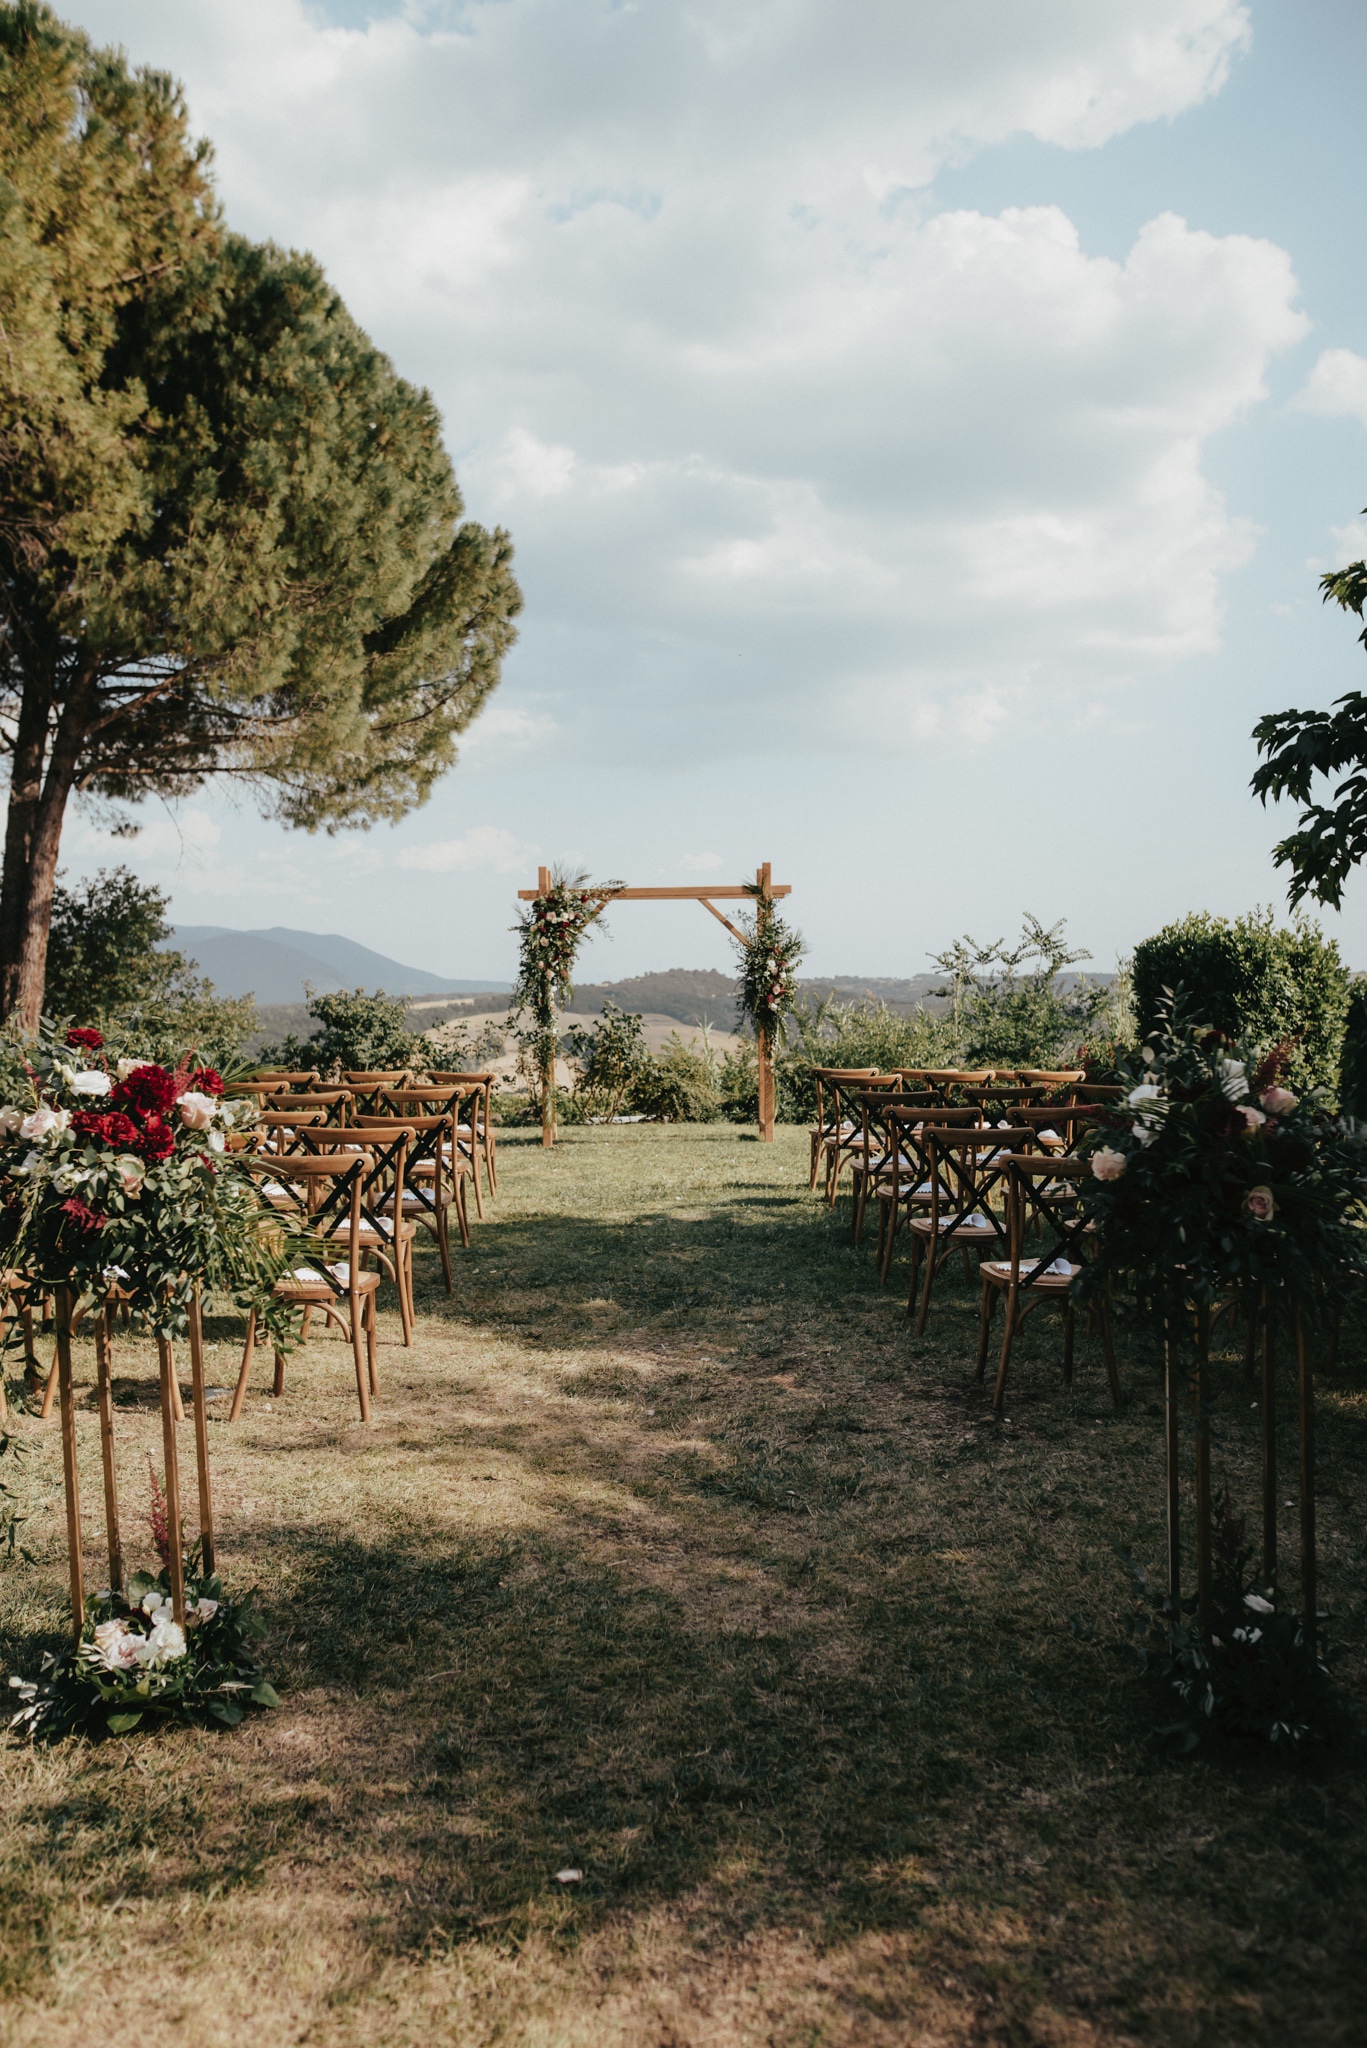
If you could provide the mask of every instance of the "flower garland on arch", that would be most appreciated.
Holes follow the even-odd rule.
[[[555,1062],[559,1048],[559,1014],[573,999],[572,977],[578,950],[589,927],[600,919],[612,898],[625,884],[619,881],[589,886],[586,874],[571,875],[560,866],[551,871],[551,887],[530,903],[513,928],[519,937],[519,974],[511,997],[507,1021],[525,1061],[540,1079],[543,1143],[553,1143],[555,1128]],[[515,1027],[523,1016],[530,1021],[520,1031]]]
[[[763,1033],[771,1047],[777,1044],[782,1021],[795,1005],[797,993],[796,974],[806,949],[803,937],[783,920],[769,897],[761,893],[758,884],[746,882],[743,886],[755,899],[755,910],[749,918],[741,917],[743,935],[739,942],[740,970],[737,1002],[741,1020],[749,1022],[758,1036]]]

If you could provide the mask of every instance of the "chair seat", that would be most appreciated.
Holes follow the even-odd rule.
[[[1003,1236],[1005,1227],[987,1220],[975,1221],[970,1219],[953,1226],[942,1222],[935,1226],[929,1217],[911,1217],[908,1221],[909,1229],[919,1235],[929,1237],[933,1235],[965,1241],[995,1241]]]
[[[393,1243],[395,1228],[394,1218],[381,1216],[377,1223],[361,1222],[358,1228],[358,1238],[361,1243]],[[399,1224],[399,1238],[407,1240],[416,1234],[417,1224],[405,1217]]]
[[[324,1273],[313,1267],[301,1267],[275,1284],[274,1293],[284,1299],[332,1301],[335,1297],[335,1290]],[[340,1287],[362,1293],[376,1292],[381,1284],[381,1275],[360,1270],[352,1277],[348,1261],[326,1266],[326,1272]]]
[[[1066,1271],[1055,1271],[1052,1266],[1029,1282],[1030,1291],[1063,1291],[1069,1288],[1073,1279],[1081,1272],[1082,1268],[1065,1261],[1057,1261],[1053,1264],[1066,1266]],[[999,1284],[1010,1284],[1012,1269],[1010,1260],[983,1260],[980,1265],[980,1270],[984,1276]],[[1022,1258],[1021,1271],[1028,1276],[1030,1270],[1030,1263]]]
[[[405,1187],[402,1202],[403,1211],[408,1215],[430,1213],[433,1208],[448,1206],[450,1199],[449,1191],[445,1188],[422,1194]],[[394,1201],[392,1193],[376,1206],[380,1214],[392,1216],[394,1208]]]

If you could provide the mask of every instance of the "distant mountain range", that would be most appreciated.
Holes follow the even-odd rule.
[[[361,987],[404,996],[508,992],[510,982],[443,977],[403,964],[342,936],[277,927],[245,931],[210,925],[177,926],[166,943],[193,960],[221,995],[254,995],[259,1004],[302,1003],[307,981],[320,993]]]

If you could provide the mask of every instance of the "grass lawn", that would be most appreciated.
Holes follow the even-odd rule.
[[[947,1284],[919,1347],[870,1259],[805,1191],[805,1133],[642,1127],[569,1130],[549,1157],[523,1132],[502,1141],[503,1189],[446,1299],[424,1254],[417,1343],[405,1353],[390,1300],[375,1424],[358,1423],[348,1349],[321,1334],[291,1363],[279,1403],[264,1359],[241,1423],[212,1428],[222,1568],[235,1586],[260,1585],[273,1630],[266,1661],[284,1704],[238,1729],[5,1752],[0,1767],[0,2042],[9,2043],[527,2044],[527,2048],[838,2048],[838,2044],[1345,2044],[1363,2041],[1367,1794],[1360,1758],[1291,1771],[1163,1755],[1146,1741],[1153,1705],[1118,1639],[1127,1547],[1156,1566],[1163,1556],[1160,1418],[1153,1364],[1120,1337],[1127,1410],[1115,1418],[1089,1342],[1071,1392],[1059,1383],[1057,1318],[1032,1319],[1002,1423],[973,1380],[977,1290]],[[1365,1699],[1362,1564],[1367,1416],[1359,1337],[1321,1405],[1323,1600],[1335,1612],[1348,1685]],[[0,1662],[31,1671],[63,1625],[64,1569],[57,1428],[23,1419],[26,1454],[9,1478],[31,1515],[21,1534],[38,1561],[0,1569]],[[116,1348],[126,1548],[140,1563],[147,1451],[160,1458],[152,1350],[123,1337]],[[1216,1472],[1256,1515],[1256,1391],[1223,1361]],[[231,1386],[240,1336],[229,1318],[212,1323],[211,1381]],[[81,1422],[88,1524],[99,1520],[94,1413]]]

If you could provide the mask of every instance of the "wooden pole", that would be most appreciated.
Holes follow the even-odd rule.
[[[1203,1635],[1208,1635],[1211,1623],[1212,1587],[1212,1515],[1209,1411],[1209,1309],[1202,1305],[1197,1312],[1195,1375],[1196,1422],[1195,1497],[1198,1623]]]
[[[63,1468],[73,1633],[78,1642],[84,1625],[84,1581],[74,1398],[72,1379],[71,1338],[72,1298],[70,1288],[60,1287],[55,1291],[56,1345],[63,1459]]]
[[[100,1425],[109,1581],[110,1589],[121,1596],[124,1589],[124,1570],[119,1523],[112,1404],[111,1365],[113,1306],[107,1302],[98,1309],[95,1325],[95,1341],[97,1372],[97,1391]]]
[[[1181,1591],[1180,1496],[1179,1456],[1180,1452],[1180,1391],[1172,1335],[1171,1305],[1164,1321],[1163,1348],[1164,1365],[1168,1564],[1168,1590],[1172,1621],[1176,1622],[1180,1615]]]
[[[542,1069],[541,1142],[544,1149],[552,1147],[555,1140],[555,1089],[554,1054],[553,1050],[548,1061],[543,1059]],[[550,869],[543,865],[538,868],[537,899],[543,898],[551,893],[552,881]]]
[[[1263,1496],[1262,1569],[1265,1587],[1275,1585],[1277,1570],[1277,1497],[1276,1398],[1273,1313],[1270,1293],[1264,1288],[1262,1298],[1263,1315],[1262,1386],[1262,1474]]]
[[[772,1038],[769,1029],[762,1027],[757,1030],[759,1136],[763,1142],[773,1142],[775,1135],[775,1112]],[[758,896],[757,919],[761,935],[772,912],[771,863],[765,862],[758,868],[756,877]]]
[[[1303,1627],[1306,1644],[1313,1657],[1317,1644],[1317,1569],[1316,1546],[1314,1414],[1313,1375],[1301,1317],[1298,1309],[1295,1316],[1299,1419],[1299,1464],[1301,1571]]]
[[[181,1530],[181,1512],[176,1434],[176,1416],[172,1398],[174,1379],[172,1348],[169,1339],[159,1333],[157,1337],[165,1472],[164,1488],[168,1529],[168,1560],[174,1618],[183,1628],[185,1619],[184,1575]]]
[[[200,1289],[197,1282],[189,1309],[189,1341],[192,1369],[192,1393],[196,1446],[199,1516],[201,1539],[201,1568],[204,1575],[211,1576],[216,1570],[215,1544],[212,1507]]]

